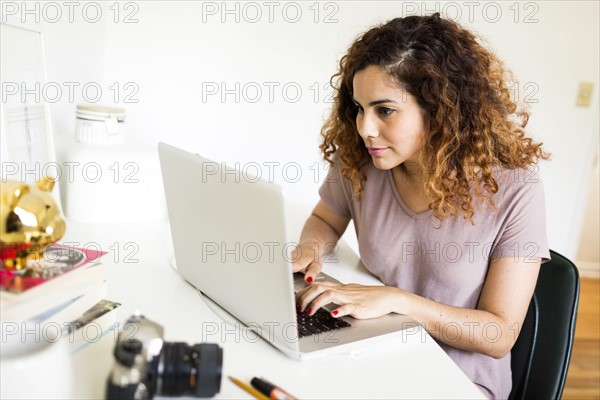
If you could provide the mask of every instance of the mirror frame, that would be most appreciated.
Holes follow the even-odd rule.
[[[51,85],[47,86],[47,80],[43,38],[42,33],[23,28],[0,23],[0,76],[2,99],[0,106],[0,135],[1,177],[3,182],[9,179],[30,183],[36,182],[44,176],[51,176],[57,181],[52,192],[60,205],[59,181],[61,177],[61,169],[56,158],[49,103],[45,97],[47,89],[51,89]]]

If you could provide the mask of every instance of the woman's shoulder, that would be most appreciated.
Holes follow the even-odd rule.
[[[505,166],[498,166],[493,169],[494,177],[497,180],[499,185],[503,183],[510,186],[520,186],[528,184],[542,184],[542,180],[540,170],[538,164],[532,164],[522,168],[509,168]]]
[[[497,194],[501,197],[513,198],[516,196],[520,197],[525,196],[533,196],[537,193],[543,193],[543,182],[538,163],[521,168],[510,168],[503,166],[494,168],[494,177],[498,185],[498,190]]]

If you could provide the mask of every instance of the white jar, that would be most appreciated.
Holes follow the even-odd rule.
[[[65,215],[69,221],[92,223],[143,222],[164,221],[167,217],[167,213],[158,153],[155,147],[138,142],[135,138],[128,137],[122,145],[93,145],[71,141],[62,143],[59,159],[62,175],[60,181],[62,204]]]
[[[0,399],[64,399],[73,397],[74,374],[68,338],[65,332],[61,330],[59,326],[46,323],[32,322],[26,322],[16,323],[3,321],[1,329],[2,333],[2,340],[0,344],[0,360],[1,364],[0,385]]]
[[[77,142],[98,145],[110,145],[123,143],[125,138],[123,126],[125,119],[125,111],[121,108],[96,105],[78,105],[76,111],[76,138]]]

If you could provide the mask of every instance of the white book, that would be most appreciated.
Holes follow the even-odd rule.
[[[17,322],[28,321],[41,322],[50,320],[52,318],[58,321],[65,322],[69,322],[76,318],[87,309],[106,296],[107,290],[107,286],[104,280],[100,281],[71,286],[55,292],[51,292],[35,297],[17,301],[7,305],[3,305],[0,312],[0,320],[3,322]],[[65,321],[61,318],[67,318]]]
[[[73,389],[72,398],[83,399],[97,399],[99,393],[104,393],[106,388],[106,381],[115,362],[113,354],[121,326],[118,313],[121,307],[112,306],[112,309],[73,332],[68,338],[63,336],[63,340],[68,339],[70,342],[73,377],[75,382],[85,382],[85,384],[74,385]],[[102,336],[98,337],[96,332],[102,331]]]
[[[103,299],[90,308],[71,323],[71,329],[68,333],[68,340],[70,344],[72,354],[78,353],[86,347],[97,343],[106,340],[116,343],[117,338],[120,328],[118,321],[118,314],[120,303],[113,302],[107,299]],[[106,339],[107,336],[111,339]]]
[[[94,286],[96,287],[91,287],[83,293],[74,298],[63,307],[59,306],[30,318],[31,321],[47,324],[51,323],[66,327],[81,315],[107,296],[107,282],[105,281]]]

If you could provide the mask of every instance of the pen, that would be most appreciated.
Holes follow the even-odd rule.
[[[269,400],[269,398],[257,390],[251,387],[238,379],[235,378],[229,375],[229,379],[235,384],[259,400]]]
[[[297,400],[296,398],[275,385],[264,379],[254,377],[251,381],[251,385],[256,389],[263,394],[267,396],[272,400]]]

